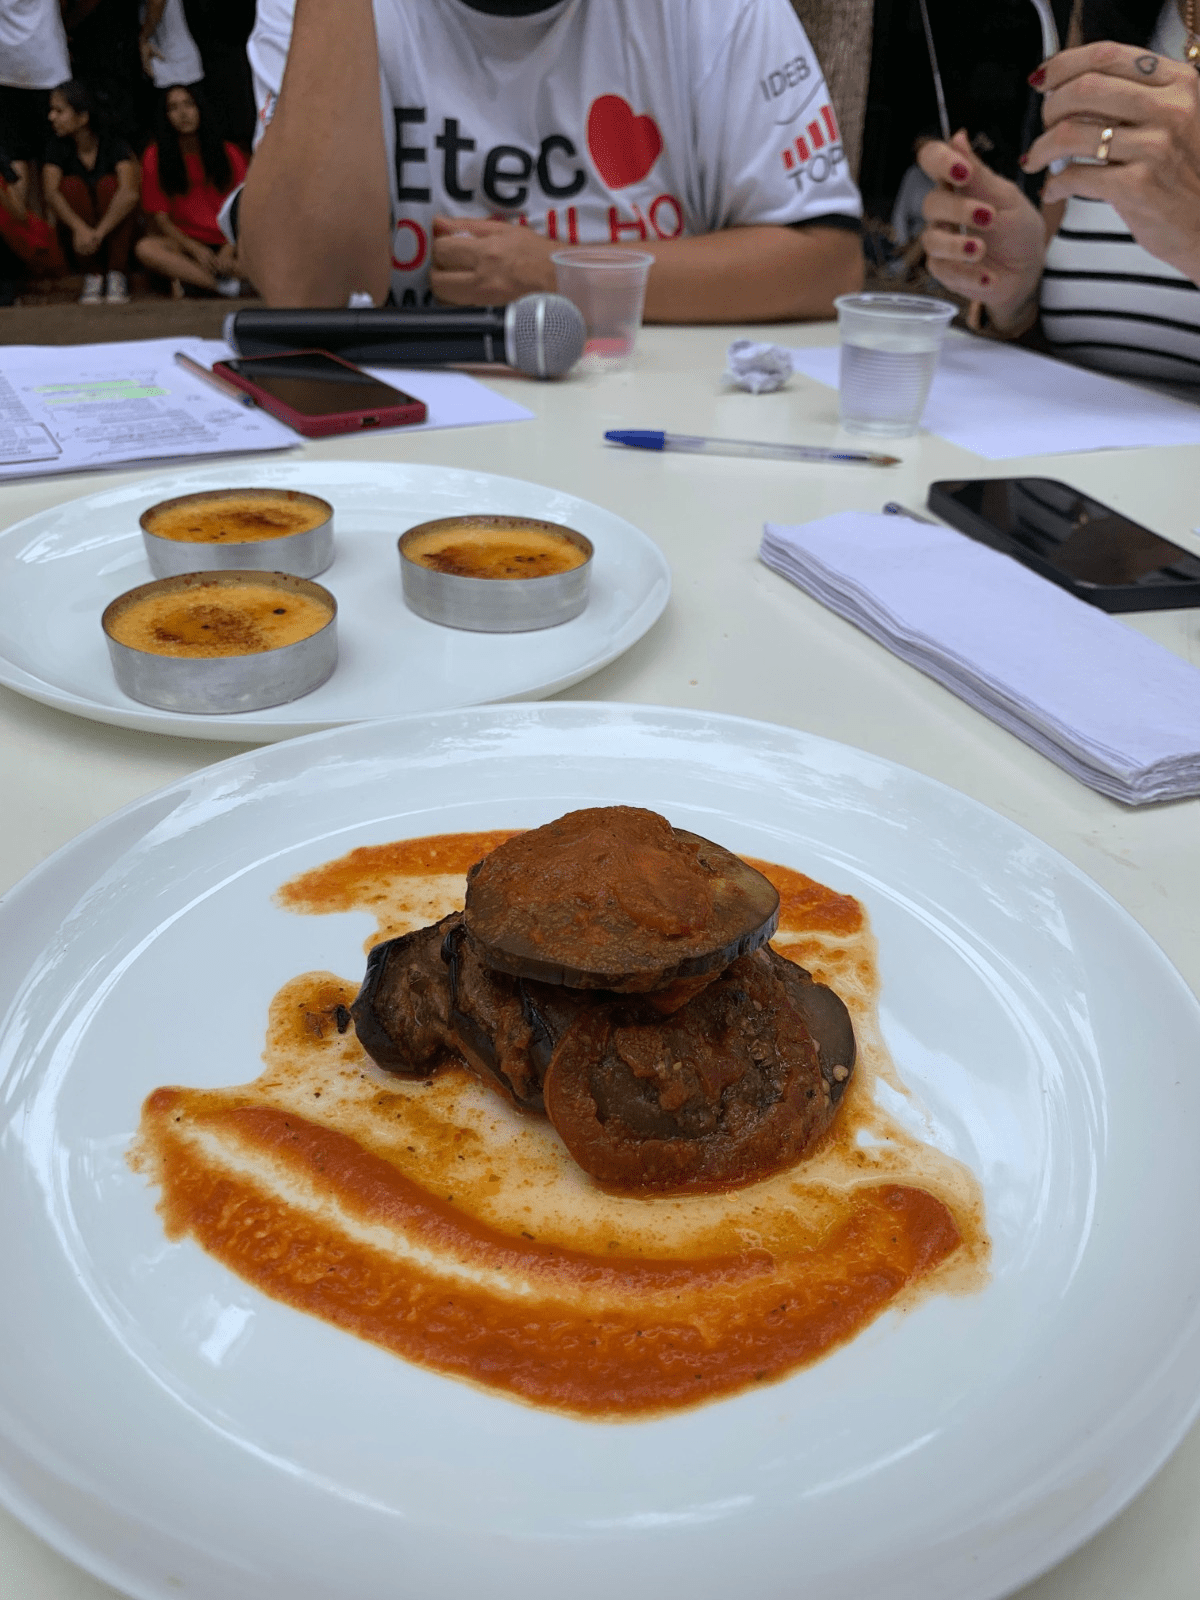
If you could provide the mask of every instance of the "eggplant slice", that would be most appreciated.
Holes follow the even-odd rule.
[[[853,1031],[849,1028],[849,1061],[836,996],[775,952],[768,948],[740,958],[677,1013],[665,1017],[637,998],[588,1007],[568,1027],[550,1061],[543,1086],[547,1113],[572,1156],[603,1188],[626,1193],[708,1191],[753,1182],[796,1162],[829,1126],[853,1070]],[[831,1030],[828,1048],[820,1046],[805,1022],[806,1011]]]
[[[522,1109],[544,1113],[542,1078],[558,1041],[589,995],[519,981],[484,967],[465,936],[461,913],[453,913],[434,925],[376,945],[369,954],[365,980],[350,1010],[359,1042],[378,1066],[403,1076],[426,1078],[450,1061],[459,1061]]]
[[[363,984],[350,1009],[357,1036],[367,1054],[383,1069],[411,1077],[427,1077],[454,1054],[455,1044],[450,1021],[450,986],[441,948],[452,925],[461,923],[461,913],[454,913],[437,923],[374,946],[369,953]]]
[[[481,961],[460,922],[446,934],[443,954],[450,971],[450,1019],[457,1048],[467,1065],[485,1081],[496,1086],[521,1109],[544,1113],[542,1079],[555,1046],[586,997],[557,989],[535,994],[544,986],[523,984],[520,980],[490,970]]]
[[[581,810],[506,841],[469,871],[464,924],[484,963],[500,972],[552,985],[629,994],[647,993],[713,974],[767,942],[778,924],[778,892],[762,874],[716,844],[670,825],[665,818],[645,809],[622,806]],[[692,995],[694,983],[679,989],[680,1004]]]

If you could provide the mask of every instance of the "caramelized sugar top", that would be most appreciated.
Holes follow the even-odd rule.
[[[117,642],[140,651],[172,657],[201,658],[244,656],[278,649],[310,637],[328,624],[334,615],[328,604],[313,596],[247,580],[236,584],[224,583],[199,584],[186,590],[157,591],[135,598],[110,619],[109,632]]]
[[[406,558],[418,565],[453,576],[510,580],[551,576],[579,568],[587,559],[586,552],[568,538],[534,521],[524,525],[513,519],[503,519],[501,526],[490,526],[465,519],[460,524],[446,523],[415,536],[403,545]]]
[[[327,520],[328,512],[325,507],[305,497],[291,497],[284,491],[277,496],[238,496],[235,492],[223,497],[202,498],[168,507],[147,519],[149,531],[156,537],[187,543],[231,543],[264,541],[307,531]]]

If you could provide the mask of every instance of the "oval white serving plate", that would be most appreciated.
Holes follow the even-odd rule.
[[[670,595],[670,568],[659,547],[634,525],[589,501],[521,479],[430,465],[263,460],[154,476],[53,507],[0,532],[0,682],[31,698],[93,720],[167,734],[257,743],[372,718],[550,695],[594,673],[631,647],[658,620]],[[331,679],[301,701],[253,712],[200,715],[156,710],[126,697],[114,681],[99,620],[111,599],[152,577],[137,519],[155,502],[203,489],[244,487],[304,489],[332,503],[337,531],[336,556],[321,578],[339,604],[339,664]],[[417,522],[474,512],[509,513],[560,523],[587,535],[595,547],[587,607],[576,618],[538,633],[489,634],[444,627],[419,617],[405,605],[396,553],[397,537]]]

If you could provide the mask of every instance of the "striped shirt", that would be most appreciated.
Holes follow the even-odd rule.
[[[1135,240],[1117,212],[1107,203],[1073,196],[1067,203],[1060,229],[1047,249],[1041,292],[1042,328],[1052,352],[1079,363],[1134,378],[1200,385],[1200,288],[1182,273],[1148,253]],[[1182,58],[1185,34],[1174,0],[1168,0],[1150,45],[1159,54]]]

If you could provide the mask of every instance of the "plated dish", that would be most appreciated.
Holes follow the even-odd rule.
[[[12,1510],[103,1579],[150,1600],[187,1590],[205,1600],[539,1597],[791,1595],[801,1566],[811,1600],[994,1600],[1065,1554],[1135,1494],[1190,1424],[1200,1390],[1200,1270],[1191,1241],[1199,1194],[1198,1005],[1161,953],[1122,910],[1053,851],[979,805],[880,759],[780,728],[656,708],[566,704],[476,709],[353,727],[248,753],[150,797],[91,830],[41,867],[0,906],[0,1059],[4,1064],[0,1205],[23,1224],[0,1237],[0,1491]],[[817,1365],[779,1383],[653,1422],[580,1423],[424,1371],[257,1293],[189,1243],[165,1244],[152,1190],[124,1162],[144,1097],[167,1080],[214,1087],[257,1076],[268,998],[299,971],[358,972],[374,919],[362,912],[300,917],[275,902],[278,885],[355,848],[434,832],[521,828],[594,803],[649,804],[683,828],[812,876],[863,901],[879,942],[882,1031],[907,1092],[880,1090],[890,1115],[971,1169],[983,1188],[992,1243],[991,1281],[979,1294],[937,1297],[879,1321]]]
[[[159,710],[130,701],[113,680],[98,619],[113,598],[151,577],[138,520],[149,505],[188,492],[236,486],[240,470],[231,466],[160,475],[55,507],[0,532],[0,682],[39,701],[98,721],[182,736],[249,742],[279,739],[357,720],[551,694],[597,671],[635,643],[659,618],[670,593],[670,567],[658,547],[631,523],[585,500],[521,480],[437,466],[313,462],[257,462],[251,473],[256,487],[311,492],[334,505],[337,533],[336,557],[321,578],[339,604],[339,664],[333,676],[312,694],[286,705],[218,716]],[[586,610],[556,627],[529,633],[484,634],[445,628],[411,612],[404,603],[395,541],[402,531],[433,518],[482,513],[515,514],[575,528],[595,545]]]

